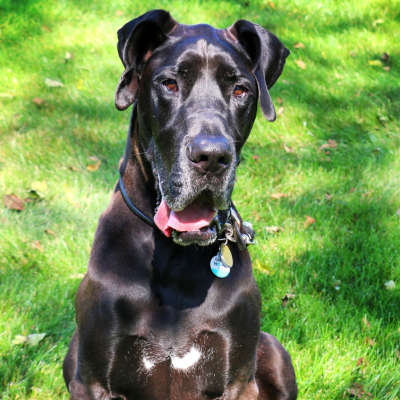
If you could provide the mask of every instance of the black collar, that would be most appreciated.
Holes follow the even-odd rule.
[[[121,191],[122,196],[130,210],[139,218],[144,222],[154,228],[158,228],[157,227],[153,219],[149,217],[139,210],[130,200],[126,192],[122,181],[122,177],[120,176],[119,180]]]

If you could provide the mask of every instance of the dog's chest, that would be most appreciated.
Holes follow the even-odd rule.
[[[229,354],[227,340],[219,332],[201,331],[190,337],[172,340],[168,334],[158,333],[158,337],[128,336],[121,340],[117,346],[110,376],[112,391],[119,394],[127,394],[127,398],[144,399],[181,399],[183,394],[187,398],[202,398],[210,395],[215,398],[222,394],[227,383]]]

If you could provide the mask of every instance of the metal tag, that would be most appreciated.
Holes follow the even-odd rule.
[[[227,244],[228,243],[224,243],[222,244],[221,244],[219,253],[222,263],[227,267],[231,268],[233,265],[233,260],[231,252]]]
[[[228,276],[230,272],[230,268],[224,265],[222,261],[221,260],[219,252],[218,254],[211,259],[210,265],[211,269],[214,274],[215,275],[220,278],[224,278]]]

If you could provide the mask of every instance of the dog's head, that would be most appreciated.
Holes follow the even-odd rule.
[[[276,36],[261,27],[246,20],[240,20],[224,31],[204,24],[192,26],[178,24],[165,10],[153,10],[131,21],[118,31],[118,51],[125,69],[117,86],[115,100],[116,108],[123,111],[137,100],[139,139],[153,168],[157,189],[163,198],[154,220],[167,236],[173,234],[176,243],[207,245],[216,239],[215,231],[209,225],[217,211],[229,208],[231,196],[234,185],[236,168],[240,161],[241,150],[250,133],[256,115],[258,98],[264,116],[270,121],[275,121],[276,114],[268,91],[280,76],[289,52]]]

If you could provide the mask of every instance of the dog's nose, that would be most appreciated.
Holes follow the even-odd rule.
[[[216,175],[220,174],[230,165],[232,157],[231,152],[231,148],[225,137],[221,135],[217,136],[212,136],[201,134],[195,137],[189,144],[187,148],[187,155],[194,168],[201,174],[211,173]]]

